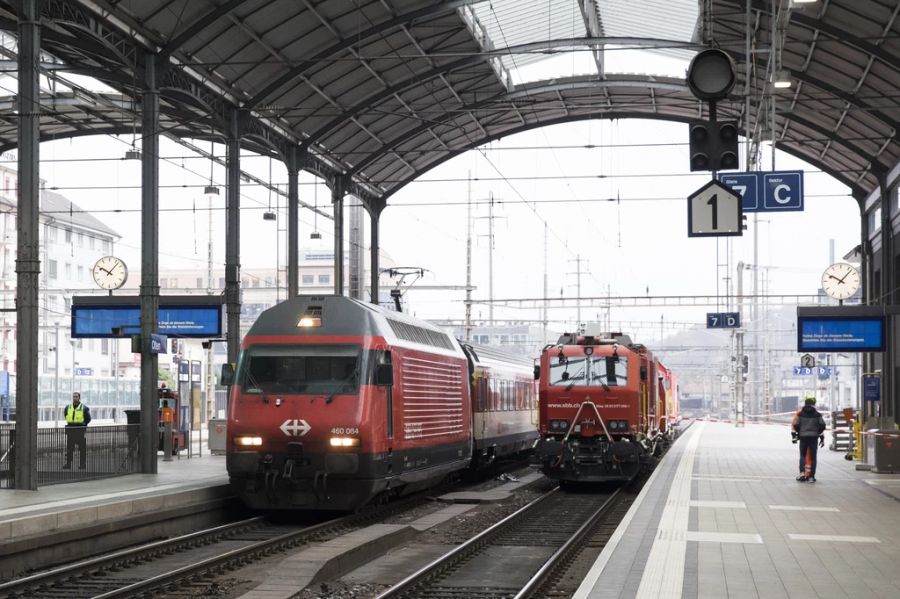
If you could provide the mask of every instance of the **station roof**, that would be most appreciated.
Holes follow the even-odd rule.
[[[242,145],[251,150],[284,158],[289,148],[300,146],[305,168],[332,180],[343,175],[353,181],[347,190],[367,201],[381,203],[407,183],[447,159],[492,140],[540,126],[584,119],[645,118],[687,121],[704,115],[704,106],[687,91],[682,73],[625,73],[609,68],[620,51],[667,53],[686,61],[706,38],[734,56],[739,78],[732,97],[719,104],[719,119],[736,118],[756,142],[773,136],[780,148],[837,177],[859,198],[872,191],[900,159],[896,94],[900,80],[900,45],[896,23],[900,3],[857,0],[822,0],[805,6],[783,1],[773,19],[771,2],[756,0],[747,0],[711,0],[709,13],[697,14],[697,0],[650,0],[640,3],[617,0],[361,0],[355,2],[240,0],[45,0],[42,4],[42,67],[49,80],[41,99],[43,139],[139,130],[140,91],[146,57],[155,54],[160,65],[161,126],[165,134],[198,139],[226,137],[231,109],[240,108]],[[9,68],[14,67],[17,1],[0,0],[0,29],[8,32],[0,48]],[[0,98],[0,151],[16,145],[13,97]],[[591,68],[541,78],[541,64],[562,54]],[[776,69],[789,71],[793,87],[775,90],[770,76]],[[748,30],[751,61],[747,78]]]

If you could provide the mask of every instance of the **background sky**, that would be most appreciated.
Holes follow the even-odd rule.
[[[705,239],[687,238],[687,196],[710,179],[710,174],[688,172],[687,125],[654,121],[597,121],[550,127],[516,135],[462,155],[429,172],[393,196],[381,220],[382,249],[397,265],[427,268],[424,285],[464,285],[466,269],[466,203],[471,196],[473,220],[473,278],[475,299],[488,299],[488,202],[494,197],[494,297],[499,298],[542,298],[546,224],[549,296],[576,297],[576,257],[583,258],[581,296],[723,295],[739,261],[753,263],[753,226],[740,238]],[[769,294],[815,294],[829,259],[829,240],[834,239],[838,259],[859,242],[859,210],[845,187],[829,176],[779,151],[774,164],[778,170],[805,170],[805,211],[760,216],[758,226],[758,254]],[[136,271],[140,262],[140,163],[121,159],[131,143],[129,138],[98,137],[43,143],[41,176],[48,184],[119,232],[116,251]],[[160,181],[160,269],[206,268],[210,202],[202,193],[211,176],[209,162],[164,139]],[[242,187],[241,261],[245,272],[285,265],[286,200],[246,181]],[[658,333],[658,324],[641,331],[640,321],[702,322],[707,308],[612,308],[610,318],[639,337]],[[463,291],[416,291],[413,285],[406,299],[420,318],[463,318]],[[332,247],[332,222],[302,209],[300,238],[302,246]],[[243,168],[286,189],[286,171],[277,161],[250,156],[241,159]],[[214,259],[219,267],[224,263],[224,187],[213,203]],[[328,189],[308,175],[301,176],[301,200],[331,209]],[[496,308],[495,318],[538,319],[538,311]],[[550,310],[557,328],[573,328],[575,310]],[[605,318],[601,310],[584,308],[583,322]],[[214,165],[211,179],[222,186],[225,170]],[[323,238],[318,242],[308,239],[316,221]],[[278,223],[261,219],[268,209],[279,213]],[[487,319],[487,305],[479,305],[472,314]],[[763,163],[767,170],[773,165],[766,146]],[[751,274],[746,274],[745,294],[751,290]]]

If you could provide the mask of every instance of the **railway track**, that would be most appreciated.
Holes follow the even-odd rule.
[[[176,594],[196,595],[197,586],[190,582],[211,573],[218,573],[304,544],[315,543],[369,524],[397,511],[411,507],[411,502],[397,502],[386,507],[361,514],[353,514],[309,526],[286,525],[270,522],[262,516],[124,550],[42,572],[0,584],[0,598],[57,599],[93,598],[104,599],[159,596],[162,589],[167,597]],[[208,587],[208,580],[201,584]]]
[[[429,497],[436,489],[443,493],[457,485],[449,483],[384,505],[370,507],[362,512],[348,515],[308,526],[275,523],[263,517],[256,517],[114,552],[0,583],[0,598],[52,599],[158,597],[195,597],[204,593],[214,583],[210,577],[296,547],[323,541],[382,520],[429,502]]]
[[[579,561],[579,546],[589,537],[595,546],[611,535],[626,509],[620,505],[630,495],[622,488],[611,494],[562,493],[558,488],[545,494],[383,592],[375,599],[384,599],[404,597],[427,599],[452,599],[473,598],[486,599],[544,597],[547,592],[556,593],[567,569]]]

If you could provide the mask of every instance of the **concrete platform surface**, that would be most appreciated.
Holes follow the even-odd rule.
[[[159,461],[158,474],[139,474],[89,481],[40,487],[37,491],[0,490],[0,543],[30,535],[86,526],[108,520],[224,497],[230,494],[224,456],[205,455],[201,457],[176,459],[170,462]]]
[[[464,491],[447,493],[436,498],[440,501],[452,503],[472,504],[485,503],[493,503],[503,501],[509,498],[515,490],[528,485],[544,477],[540,472],[531,472],[514,481],[508,481],[503,484],[488,490],[480,491]]]
[[[799,446],[791,444],[787,427],[752,423],[741,428],[727,423],[697,423],[688,429],[665,456],[575,595],[576,599],[619,598],[831,598],[900,598],[900,476],[856,471],[854,462],[845,461],[843,454],[819,448],[816,484],[796,482],[799,466]]]

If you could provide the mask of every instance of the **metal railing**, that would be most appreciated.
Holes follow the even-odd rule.
[[[44,428],[37,429],[36,478],[38,486],[98,479],[140,472],[140,459],[139,424],[128,425]],[[15,488],[15,424],[0,425],[0,488]]]

